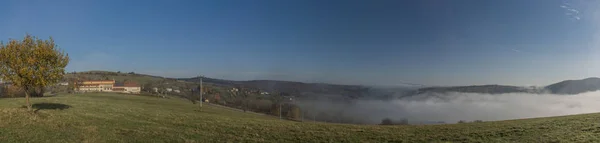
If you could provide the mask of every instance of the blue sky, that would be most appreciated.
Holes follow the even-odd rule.
[[[570,0],[457,0],[453,1],[431,0],[381,0],[377,1],[333,0],[285,0],[220,0],[216,1],[200,0],[157,0],[137,1],[105,0],[99,1],[59,0],[55,1],[39,0],[10,0],[3,2],[3,7],[0,11],[0,40],[19,39],[27,33],[44,38],[50,36],[54,37],[57,44],[71,56],[72,60],[67,67],[68,71],[106,70],[127,72],[131,71],[169,77],[188,77],[200,75],[236,80],[269,79],[348,84],[379,85],[400,85],[404,83],[415,83],[429,85],[463,85],[486,84],[544,85],[563,80],[600,76],[600,38],[598,2]]]

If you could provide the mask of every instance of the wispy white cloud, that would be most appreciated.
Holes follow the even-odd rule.
[[[572,12],[576,14],[580,13],[579,12],[578,10],[574,9],[567,9],[567,10]]]
[[[571,6],[571,4],[567,2],[563,2],[563,4],[559,6],[565,10],[565,15],[572,19],[576,20],[580,20],[581,19],[580,15],[579,17],[580,11]]]
[[[520,53],[518,52],[521,52],[521,50],[515,49],[511,49],[512,51]]]

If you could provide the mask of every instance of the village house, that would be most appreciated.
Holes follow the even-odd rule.
[[[139,94],[141,90],[141,87],[135,83],[133,82],[126,82],[122,83],[117,83],[113,86],[112,90],[115,92],[130,93],[135,94]]]
[[[78,91],[83,92],[115,92],[126,93],[139,94],[141,90],[140,86],[133,82],[116,83],[115,80],[93,80],[89,81],[84,81],[77,84],[78,88]]]

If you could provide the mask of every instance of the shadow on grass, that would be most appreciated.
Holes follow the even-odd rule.
[[[38,112],[40,110],[62,110],[67,109],[72,107],[69,105],[57,103],[37,103],[32,105],[32,108],[36,110],[33,112]]]

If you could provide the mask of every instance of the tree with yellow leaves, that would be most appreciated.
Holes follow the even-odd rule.
[[[47,40],[37,39],[39,38],[27,34],[23,40],[10,39],[8,43],[0,42],[0,77],[5,80],[12,82],[13,85],[22,88],[25,92],[26,102],[28,110],[32,110],[31,104],[29,101],[30,95],[29,91],[38,91],[34,89],[39,89],[56,83],[64,77],[66,67],[69,61],[68,54],[60,51],[54,41],[51,37]]]

